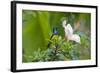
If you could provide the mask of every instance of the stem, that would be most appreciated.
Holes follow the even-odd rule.
[[[55,46],[56,48],[55,49],[53,61],[57,60],[56,59],[56,56],[58,52],[58,45],[56,43]]]

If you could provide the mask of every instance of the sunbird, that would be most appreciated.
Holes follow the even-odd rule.
[[[50,38],[51,41],[55,36],[58,36],[58,30],[56,26],[54,29],[53,27],[53,33]],[[52,42],[49,42],[47,47],[50,47],[51,43]]]

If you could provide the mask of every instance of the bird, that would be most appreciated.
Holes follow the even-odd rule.
[[[58,34],[58,30],[56,26],[54,29],[53,27],[53,33],[50,38],[51,41],[55,36],[59,35]],[[50,47],[51,43],[52,42],[49,42],[47,47]]]

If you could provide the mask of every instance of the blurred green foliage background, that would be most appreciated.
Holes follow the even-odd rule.
[[[67,23],[71,24],[71,25],[73,28],[75,32],[76,33],[80,35],[81,39],[81,44],[76,47],[76,49],[74,46],[73,50],[71,50],[71,57],[73,57],[69,60],[83,60],[90,59],[91,57],[91,51],[90,53],[91,49],[90,47],[91,41],[90,43],[91,37],[90,29],[91,27],[91,14],[89,13],[82,13],[66,12],[61,12],[45,11],[41,11],[27,10],[23,10],[22,13],[22,38],[23,54],[23,62],[44,61],[44,60],[42,60],[44,57],[44,56],[48,56],[47,52],[45,52],[49,50],[49,54],[51,50],[47,48],[48,43],[47,39],[50,39],[50,37],[52,34],[53,28],[57,27],[58,29],[58,35],[59,35],[64,38],[64,30],[62,26],[62,22],[64,19],[68,22]],[[73,51],[76,51],[76,53],[74,52]],[[45,60],[46,61],[47,61],[49,60]]]

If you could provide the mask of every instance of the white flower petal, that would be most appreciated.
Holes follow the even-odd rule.
[[[73,34],[73,29],[71,25],[69,24],[67,24],[66,28],[69,30],[70,34]]]
[[[73,34],[70,39],[70,40],[77,41],[75,42],[80,43],[80,36],[76,34]]]
[[[66,21],[65,19],[62,23],[62,25],[65,29],[66,25]]]
[[[66,21],[65,19],[62,23],[63,28],[64,26],[65,36],[66,36],[68,40],[72,40],[78,43],[80,43],[80,36],[76,34],[73,34],[73,29],[71,25],[69,24],[66,25]]]
[[[72,36],[72,34],[69,29],[65,27],[65,35],[68,37]]]

